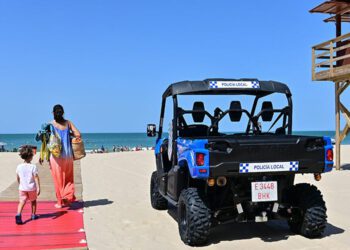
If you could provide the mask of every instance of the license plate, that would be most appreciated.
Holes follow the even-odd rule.
[[[275,201],[279,200],[278,199],[277,190],[277,181],[265,181],[263,182],[253,182],[251,183],[252,197],[252,201],[255,202]]]

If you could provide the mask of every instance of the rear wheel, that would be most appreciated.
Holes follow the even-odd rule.
[[[151,178],[150,191],[151,204],[154,209],[161,210],[166,210],[168,207],[168,203],[166,199],[160,194],[159,189],[157,177],[157,173],[155,170],[152,174]]]
[[[182,241],[187,244],[192,246],[196,246],[203,245],[207,241],[211,224],[211,215],[210,210],[203,201],[198,192],[197,188],[189,188],[182,191],[179,198],[178,207],[178,221],[179,231]]]
[[[326,226],[327,219],[325,202],[321,193],[316,186],[304,183],[298,184],[292,187],[289,193],[289,197],[292,208],[292,215],[288,223],[292,231],[296,233],[300,234],[308,238],[314,238],[318,237],[322,235]]]

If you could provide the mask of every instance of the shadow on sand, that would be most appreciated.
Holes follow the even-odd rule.
[[[83,207],[86,208],[90,207],[99,206],[109,205],[115,202],[112,201],[107,199],[97,199],[99,200],[84,201],[83,203]]]
[[[296,235],[290,231],[289,227],[286,221],[282,220],[275,220],[264,223],[256,223],[252,222],[242,223],[234,223],[218,225],[211,230],[209,241],[205,246],[217,244],[223,241],[231,241],[258,238],[265,242],[275,242],[279,241],[286,240],[291,236]],[[341,234],[345,232],[345,230],[341,228],[335,226],[329,223],[327,223],[325,231],[321,238],[328,237],[332,235]],[[172,207],[168,211],[169,215],[175,220],[177,220],[177,215],[176,208]]]
[[[99,200],[81,201],[73,202],[70,206],[69,210],[75,210],[83,208],[85,208],[99,206],[109,205],[115,202],[112,201],[107,199],[97,199]]]
[[[341,170],[350,170],[350,164],[344,164],[341,166]]]

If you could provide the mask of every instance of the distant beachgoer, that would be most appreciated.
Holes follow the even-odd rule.
[[[113,152],[116,152],[116,147],[117,146],[113,145],[113,150],[112,148]]]
[[[102,144],[101,149],[101,151],[104,152],[105,150],[104,146]]]
[[[19,202],[17,211],[17,215],[15,217],[16,224],[20,225],[23,224],[21,215],[25,204],[28,199],[31,203],[31,219],[34,220],[38,218],[36,214],[37,204],[37,198],[40,194],[40,183],[37,166],[31,163],[34,154],[32,149],[28,146],[23,146],[20,151],[20,155],[24,162],[24,163],[18,165],[16,171],[17,176],[17,180],[19,184]]]
[[[60,156],[56,157],[51,154],[50,159],[50,168],[54,183],[57,202],[55,205],[56,208],[62,208],[62,206],[69,206],[71,202],[75,201],[75,196],[73,164],[73,154],[70,136],[72,135],[77,138],[82,137],[79,131],[72,122],[64,118],[64,110],[62,106],[58,104],[53,107],[53,113],[54,119],[52,123],[54,130],[53,132],[60,137],[62,146]]]

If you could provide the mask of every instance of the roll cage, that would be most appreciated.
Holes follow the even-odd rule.
[[[283,117],[283,128],[287,130],[287,134],[292,134],[292,95],[287,85],[276,81],[259,81],[256,79],[208,79],[201,81],[184,81],[171,84],[166,90],[162,97],[162,101],[157,141],[162,138],[164,117],[166,100],[170,96],[173,100],[172,134],[172,139],[173,155],[172,159],[175,166],[177,159],[176,148],[176,141],[178,137],[178,131],[180,123],[185,121],[181,115],[188,114],[196,115],[195,114],[205,115],[211,120],[211,125],[208,129],[208,136],[211,131],[214,132],[217,128],[218,122],[224,118],[228,114],[231,116],[236,116],[240,114],[245,114],[249,120],[246,129],[245,134],[248,134],[252,127],[256,134],[261,133],[258,123],[258,119],[269,113],[279,113],[278,117],[274,121],[269,130],[276,124],[279,119]],[[255,96],[252,107],[250,111],[241,108],[240,105],[235,104],[231,105],[229,109],[224,111],[216,109],[213,115],[205,110],[184,110],[178,107],[178,95],[250,95]],[[282,109],[273,109],[272,105],[260,111],[258,114],[254,115],[256,111],[257,105],[260,98],[267,96],[274,93],[278,93],[285,94],[288,102],[288,106]],[[227,87],[217,88],[213,87],[213,83],[237,83],[238,87]],[[258,83],[259,88],[240,86],[239,85],[246,82],[251,83]]]

